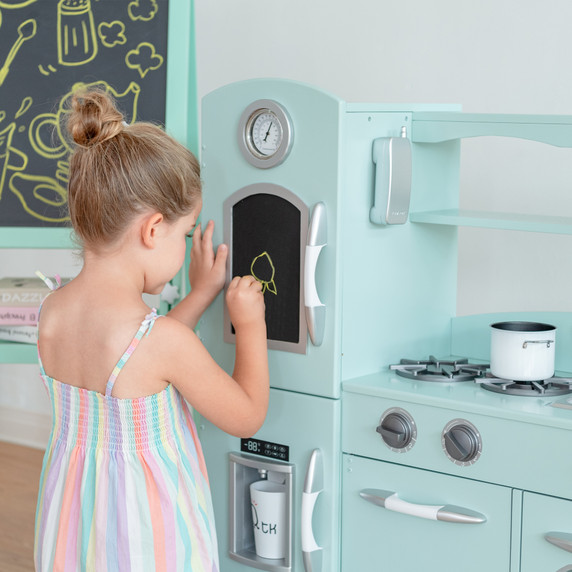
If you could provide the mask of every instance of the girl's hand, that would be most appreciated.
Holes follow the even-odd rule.
[[[200,223],[196,228],[193,234],[193,241],[191,251],[191,259],[189,269],[189,280],[191,287],[191,291],[204,298],[208,306],[224,286],[226,274],[226,264],[228,252],[228,248],[225,244],[221,244],[218,248],[215,256],[212,239],[214,230],[214,222],[209,220],[203,235]]]
[[[262,286],[254,277],[250,276],[238,277],[237,275],[231,282],[227,290],[226,297],[227,304],[231,321],[237,331],[245,326],[254,325],[256,326],[265,325],[265,307],[264,298],[262,292]]]

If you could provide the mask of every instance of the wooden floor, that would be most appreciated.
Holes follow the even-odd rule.
[[[34,570],[33,558],[34,522],[38,485],[44,451],[40,450],[11,444],[0,441],[0,572],[26,572]]]

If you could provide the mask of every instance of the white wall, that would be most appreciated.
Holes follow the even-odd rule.
[[[572,51],[572,2],[565,0],[542,2],[535,0],[324,0],[195,0],[199,98],[226,83],[256,77],[283,77],[314,84],[352,102],[398,102],[461,103],[466,112],[572,114],[572,67],[569,62]],[[459,265],[458,314],[511,310],[549,310],[572,311],[568,285],[572,278],[568,252],[572,252],[572,237],[461,228]],[[465,208],[560,215],[572,213],[571,152],[528,142],[483,138],[463,142],[461,206]],[[0,366],[0,409],[8,403],[42,415],[49,411],[34,366]],[[54,262],[44,253],[31,254],[31,260],[7,251],[0,254],[0,274],[17,261],[31,268],[64,274],[71,263],[66,255],[56,253]]]

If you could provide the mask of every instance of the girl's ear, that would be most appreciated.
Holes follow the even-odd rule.
[[[156,212],[143,218],[141,224],[141,236],[143,244],[148,248],[155,248],[157,239],[159,236],[161,228],[161,223],[165,220],[162,214]]]

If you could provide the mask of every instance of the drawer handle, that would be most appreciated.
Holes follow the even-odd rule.
[[[451,505],[423,505],[408,502],[399,498],[396,492],[374,489],[365,489],[360,492],[360,496],[365,500],[374,504],[392,511],[431,520],[436,520],[464,524],[478,524],[486,522],[486,517],[480,513],[460,507]]]
[[[556,532],[550,532],[544,535],[545,540],[558,547],[569,552],[572,552],[572,534],[568,533]]]

